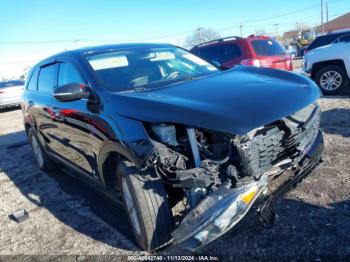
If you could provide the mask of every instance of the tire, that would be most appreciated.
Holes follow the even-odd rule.
[[[344,88],[347,85],[348,79],[347,75],[345,71],[341,66],[335,65],[330,65],[322,68],[316,73],[315,77],[315,81],[321,89],[322,93],[326,95],[330,95],[339,94]]]
[[[173,222],[172,215],[165,188],[159,179],[151,176],[150,174],[142,173],[129,161],[121,161],[118,166],[117,173],[124,204],[136,241],[141,248],[146,251],[151,251],[159,248],[169,243],[171,239],[170,234],[173,228]]]
[[[51,170],[56,167],[56,164],[45,151],[42,146],[36,134],[31,127],[28,132],[29,143],[30,143],[37,165],[38,163],[39,168],[43,170],[43,171],[47,171]]]

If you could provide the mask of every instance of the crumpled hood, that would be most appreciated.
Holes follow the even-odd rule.
[[[154,123],[174,123],[242,135],[256,128],[265,125],[289,115],[303,108],[316,100],[320,95],[318,87],[308,78],[290,72],[265,68],[245,67],[239,66],[230,70],[206,77],[163,87],[139,92],[134,91],[119,93],[114,93],[113,97],[115,108],[121,116]]]

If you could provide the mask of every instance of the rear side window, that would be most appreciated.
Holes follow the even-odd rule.
[[[276,41],[272,39],[264,39],[262,40],[252,40],[251,43],[256,54],[256,55],[265,56],[272,56],[279,55],[287,53],[286,52],[282,45]]]
[[[53,87],[57,85],[57,64],[53,64],[42,68],[40,70],[38,82],[38,90],[41,91],[45,92],[52,93],[53,89]]]
[[[35,90],[37,89],[37,85],[38,75],[39,69],[37,68],[35,68],[34,71],[31,76],[28,83],[27,88],[29,90]]]
[[[58,86],[62,85],[74,83],[79,83],[79,84],[84,82],[80,74],[73,64],[69,63],[61,63],[59,67],[58,82]]]
[[[240,47],[236,44],[226,44],[210,46],[197,49],[195,49],[191,52],[202,58],[210,62],[216,61],[222,64],[230,61],[241,56],[242,54]]]

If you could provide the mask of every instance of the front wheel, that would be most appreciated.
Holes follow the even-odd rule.
[[[340,93],[342,89],[347,85],[348,79],[345,71],[341,66],[335,65],[331,65],[324,67],[316,73],[315,80],[318,85],[320,88],[323,94],[330,95],[336,94]]]
[[[172,215],[165,188],[159,179],[148,174],[142,173],[129,161],[122,161],[118,166],[118,177],[123,199],[129,219],[136,241],[143,250],[149,251],[154,250],[165,245],[170,242],[171,238],[170,234],[173,227],[173,222]]]
[[[35,157],[35,159],[40,169],[45,170],[43,171],[48,171],[52,169],[56,166],[56,164],[45,151],[40,143],[38,138],[32,128],[28,130],[28,136],[31,147]]]

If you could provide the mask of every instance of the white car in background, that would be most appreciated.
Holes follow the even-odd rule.
[[[309,74],[314,81],[318,84],[323,94],[338,94],[348,85],[350,77],[350,35],[344,35],[331,44],[314,49],[303,56],[303,69],[305,73]]]
[[[0,84],[0,109],[3,108],[9,107],[16,106],[20,105],[22,99],[22,95],[24,90],[24,81],[20,80],[10,80],[8,81],[1,81]]]

